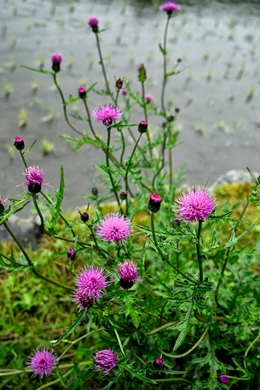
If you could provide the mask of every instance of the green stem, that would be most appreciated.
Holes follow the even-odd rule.
[[[186,279],[193,283],[198,284],[201,282],[196,282],[190,278],[186,275],[169,261],[168,259],[161,250],[157,240],[155,232],[154,219],[154,213],[150,212],[151,218],[151,225],[153,240],[154,240],[154,244],[157,250],[163,261],[164,261],[172,267],[175,271],[181,275]]]
[[[27,170],[28,166],[24,157],[24,152],[20,151],[19,150],[20,154],[20,155],[22,159],[24,165]]]
[[[110,90],[109,84],[108,81],[104,64],[102,53],[100,45],[100,42],[98,33],[99,32],[95,33],[97,46],[99,57],[99,62],[102,68],[102,71],[105,82],[106,87],[107,91],[110,95],[111,97],[113,96]]]
[[[259,334],[251,343],[247,349],[244,355],[244,359],[243,363],[245,368],[247,367],[246,362],[246,360],[245,360],[250,350],[254,344],[258,341],[260,337],[260,332]]]
[[[165,91],[167,79],[167,61],[166,57],[167,53],[167,37],[168,30],[170,19],[170,18],[168,15],[164,33],[163,49],[166,53],[164,54],[163,55],[163,78],[161,96],[161,105],[164,115],[166,115],[165,102],[164,104]]]
[[[32,271],[35,275],[43,280],[62,288],[73,291],[74,289],[70,287],[66,286],[44,276],[38,273],[34,267],[34,265],[23,247],[19,241],[8,226],[6,222],[3,223],[6,229],[13,239],[23,254],[27,261],[29,266],[30,266]]]
[[[198,222],[197,243],[196,244],[196,249],[197,255],[199,266],[199,275],[200,273],[199,279],[200,283],[203,283],[203,266],[201,257],[200,244],[200,238],[202,226],[202,222],[200,219]]]
[[[161,166],[158,170],[156,174],[154,176],[152,182],[153,191],[155,192],[155,181],[156,179],[159,175],[163,169],[164,168],[165,160],[165,147],[168,133],[166,132],[165,131],[162,146],[162,153],[161,162]]]
[[[129,171],[131,164],[133,158],[137,147],[140,140],[142,136],[142,134],[141,132],[132,151],[131,155],[127,164],[127,166],[125,176],[125,188],[128,193],[128,177]],[[126,199],[126,215],[128,215],[129,201],[128,196]]]
[[[87,225],[91,232],[96,248],[101,255],[101,256],[106,257],[102,250],[100,248],[96,239],[95,233],[94,232],[91,226],[92,225],[87,224]],[[108,253],[107,251],[106,253]]]
[[[57,81],[57,75],[55,71],[53,74],[53,79],[56,87],[60,95],[62,101],[63,107],[64,116],[67,123],[71,129],[80,135],[83,136],[83,133],[81,132],[73,126],[69,120],[67,112],[67,108],[65,99],[61,89]]]
[[[122,214],[123,214],[122,208],[121,206],[119,197],[116,189],[115,186],[112,174],[110,170],[109,159],[109,151],[111,135],[110,133],[111,129],[109,128],[107,128],[107,141],[106,158],[106,164],[108,172],[108,173],[112,187],[113,191],[117,201],[119,207]]]
[[[87,99],[83,99],[83,102],[87,113],[88,121],[90,128],[91,131],[95,140],[97,140],[97,136],[94,130],[92,123],[91,117],[88,106],[86,100]]]

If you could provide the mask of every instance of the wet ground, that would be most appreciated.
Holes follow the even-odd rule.
[[[95,38],[92,32],[86,28],[86,19],[93,14],[100,20],[100,26],[107,29],[102,35],[102,46],[111,86],[115,77],[124,76],[131,82],[134,90],[140,90],[136,70],[137,64],[144,63],[148,73],[147,91],[153,95],[156,104],[160,105],[160,86],[162,78],[162,59],[157,45],[162,41],[166,17],[163,13],[147,6],[141,10],[131,2],[113,1],[39,1],[28,0],[24,1],[4,1],[0,11],[1,52],[0,63],[0,113],[1,117],[0,138],[1,167],[0,172],[0,195],[4,196],[17,197],[23,189],[15,186],[23,182],[22,165],[17,151],[13,154],[12,139],[19,134],[26,140],[27,146],[37,138],[37,143],[27,158],[28,165],[38,165],[44,169],[46,180],[54,186],[58,185],[60,163],[64,163],[66,188],[64,208],[81,206],[87,202],[83,197],[93,186],[103,187],[93,166],[103,155],[90,146],[84,146],[74,154],[70,152],[71,144],[60,138],[59,134],[74,135],[63,119],[61,104],[57,92],[53,87],[51,76],[38,74],[24,69],[21,65],[39,67],[42,61],[45,69],[51,69],[50,54],[57,49],[64,57],[63,71],[59,76],[60,84],[66,96],[77,95],[77,89],[80,84],[92,85],[96,80],[100,89],[104,86],[95,45]],[[209,178],[209,185],[222,173],[231,169],[242,169],[248,166],[254,171],[259,171],[260,129],[260,57],[259,53],[260,39],[260,5],[212,3],[207,6],[188,6],[170,23],[168,47],[170,54],[168,62],[174,64],[178,58],[182,58],[181,73],[170,80],[167,86],[167,94],[170,103],[169,110],[174,112],[174,105],[181,107],[178,122],[180,144],[174,151],[174,164],[177,169],[186,162],[185,181],[191,184],[205,184]],[[108,102],[106,98],[92,93],[89,102],[90,110]],[[55,150],[45,157],[42,152],[43,139],[53,143]],[[71,112],[84,114],[83,107],[78,102],[71,105]],[[138,109],[133,112],[132,122],[137,123],[144,118]],[[27,124],[20,128],[23,109],[28,115]],[[149,123],[159,124],[158,118],[150,116]],[[105,127],[96,126],[101,136]],[[119,102],[123,109],[123,96]]]

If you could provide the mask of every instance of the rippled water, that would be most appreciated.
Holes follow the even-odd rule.
[[[0,195],[14,197],[20,195],[22,188],[15,186],[23,181],[21,160],[17,151],[12,159],[7,148],[17,134],[25,138],[27,146],[37,138],[37,144],[27,157],[28,165],[38,165],[45,170],[46,181],[58,186],[60,164],[64,163],[66,187],[64,206],[73,208],[87,203],[82,197],[95,185],[100,188],[104,186],[93,166],[103,156],[90,146],[86,146],[74,153],[69,152],[72,145],[57,136],[61,134],[74,135],[63,119],[61,103],[50,76],[42,75],[25,70],[21,65],[37,67],[40,60],[44,59],[44,69],[50,69],[51,65],[49,58],[53,51],[58,50],[63,54],[65,66],[59,76],[60,84],[67,97],[70,93],[76,97],[78,86],[85,81],[87,86],[98,80],[98,87],[103,88],[103,80],[95,45],[95,38],[92,32],[86,29],[86,20],[91,15],[98,16],[101,26],[107,29],[102,35],[102,46],[111,86],[115,77],[124,76],[131,82],[134,90],[140,90],[135,67],[143,61],[147,69],[148,79],[146,88],[154,97],[156,105],[160,105],[160,86],[162,78],[162,59],[157,45],[162,41],[166,18],[164,14],[148,6],[140,10],[130,2],[110,1],[96,1],[60,2],[27,0],[14,2],[6,1],[0,12],[1,51],[0,76],[0,113],[1,117],[0,136],[1,167],[0,174]],[[174,151],[174,164],[177,169],[186,162],[186,181],[191,184],[204,184],[209,178],[209,185],[222,173],[229,169],[249,167],[259,172],[260,127],[259,86],[260,63],[259,48],[260,40],[259,23],[260,5],[236,5],[211,2],[207,7],[184,6],[182,13],[170,22],[168,47],[173,65],[178,58],[182,59],[181,73],[170,80],[167,86],[167,95],[172,105],[168,109],[174,111],[174,105],[178,105],[181,110],[178,119],[180,145]],[[91,109],[108,102],[105,97],[92,94],[88,103]],[[42,139],[46,139],[55,144],[55,151],[47,156],[42,155]],[[28,110],[28,124],[21,129],[18,125],[20,109]],[[135,109],[131,122],[136,123],[143,119],[140,109]],[[72,112],[85,114],[80,103],[72,105]],[[8,82],[12,90],[8,98],[4,94]],[[159,124],[158,118],[150,116],[149,123]],[[36,91],[32,92],[32,82],[39,84]],[[100,135],[104,133],[103,126],[96,126]],[[53,120],[47,121],[48,115],[53,116]],[[123,109],[123,97],[120,103]]]

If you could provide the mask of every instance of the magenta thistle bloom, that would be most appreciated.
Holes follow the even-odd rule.
[[[158,370],[163,369],[164,367],[164,362],[162,358],[160,357],[161,358],[156,358],[153,363],[153,367]]]
[[[181,6],[173,2],[167,2],[165,3],[160,6],[160,10],[163,11],[164,11],[169,15],[170,15],[174,12],[176,12],[180,10],[181,8]]]
[[[227,375],[220,375],[219,378],[220,382],[223,382],[221,383],[227,384],[229,381],[229,379]]]
[[[75,261],[76,256],[76,252],[74,248],[69,248],[67,252],[67,255],[68,259],[73,261],[74,259]]]
[[[28,191],[35,194],[40,192],[41,190],[42,185],[49,186],[51,185],[48,183],[43,183],[44,175],[42,171],[37,167],[33,166],[35,167],[29,167],[27,168],[25,173],[23,173],[25,176],[25,181],[20,185],[27,186],[28,186]]]
[[[203,221],[209,217],[214,210],[216,206],[216,199],[210,195],[209,190],[204,187],[197,187],[199,188],[192,187],[188,191],[183,193],[181,198],[174,201],[179,205],[178,216],[187,222],[194,222]]]
[[[52,67],[53,71],[58,72],[60,71],[60,65],[63,59],[63,58],[60,52],[56,51],[51,55]]]
[[[120,281],[120,283],[121,287],[127,289],[127,288],[131,288],[136,281],[137,281],[138,272],[133,262],[123,262],[125,263],[120,263],[118,268],[117,271],[117,272],[121,278]]]
[[[96,370],[99,371],[104,370],[106,375],[113,369],[117,366],[118,363],[117,356],[116,352],[110,349],[110,348],[108,349],[102,350],[96,353],[93,359],[96,365]]]
[[[94,267],[88,268],[84,267],[83,271],[78,274],[76,280],[76,289],[74,295],[74,300],[79,306],[79,310],[87,309],[95,303],[101,296],[104,292],[103,289],[105,289],[108,284],[107,280],[107,275],[103,275],[103,269],[98,270]]]
[[[154,213],[158,212],[160,209],[160,208],[162,201],[162,197],[159,195],[155,194],[151,194],[150,199],[149,197],[148,208],[149,210]]]
[[[117,107],[113,107],[115,106],[108,104],[110,105],[104,105],[92,111],[92,114],[95,119],[99,122],[101,122],[107,127],[109,127],[113,122],[121,117],[122,113]]]
[[[86,97],[86,87],[84,86],[80,86],[78,89],[79,97],[83,99],[87,98]]]
[[[148,122],[144,121],[141,121],[138,126],[138,131],[141,133],[145,133],[147,130],[148,126]]]
[[[123,95],[127,95],[127,88],[124,87],[120,89],[120,91]]]
[[[153,96],[151,94],[147,93],[148,94],[145,94],[144,98],[147,104],[148,103],[149,103],[153,101]]]
[[[14,141],[14,145],[16,148],[16,149],[20,151],[24,149],[25,145],[24,141],[22,137],[16,136],[18,137],[15,137]]]
[[[100,222],[100,224],[97,229],[97,234],[104,240],[110,242],[116,242],[118,243],[125,240],[131,233],[131,221],[127,218],[123,216],[119,216],[119,215],[120,214],[117,213],[113,214],[107,214]]]
[[[28,364],[29,366],[34,372],[33,376],[40,375],[41,379],[44,375],[48,376],[54,369],[57,364],[57,358],[53,350],[48,350],[44,348],[43,351],[41,351],[37,350],[33,356],[29,358],[29,362]]]
[[[93,29],[91,30],[95,33],[99,32],[98,31],[98,27],[99,21],[96,17],[92,16],[88,19],[88,26]]]

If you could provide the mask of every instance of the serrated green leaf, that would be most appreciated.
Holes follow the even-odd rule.
[[[85,316],[85,311],[83,310],[79,312],[76,319],[67,329],[60,338],[53,343],[53,346],[57,346],[59,344],[73,332],[80,323],[81,323]]]
[[[79,100],[81,100],[80,96],[75,97],[75,98],[71,95],[69,95],[69,97],[65,102],[65,106],[69,106],[68,105],[73,103]]]
[[[157,383],[155,381],[151,379],[146,377],[135,369],[133,369],[129,366],[124,366],[125,370],[127,370],[132,376],[137,378],[146,383],[155,384]]]
[[[22,65],[21,67],[35,72],[45,74],[49,74],[53,76],[54,74],[53,72],[41,69],[34,68]]]

